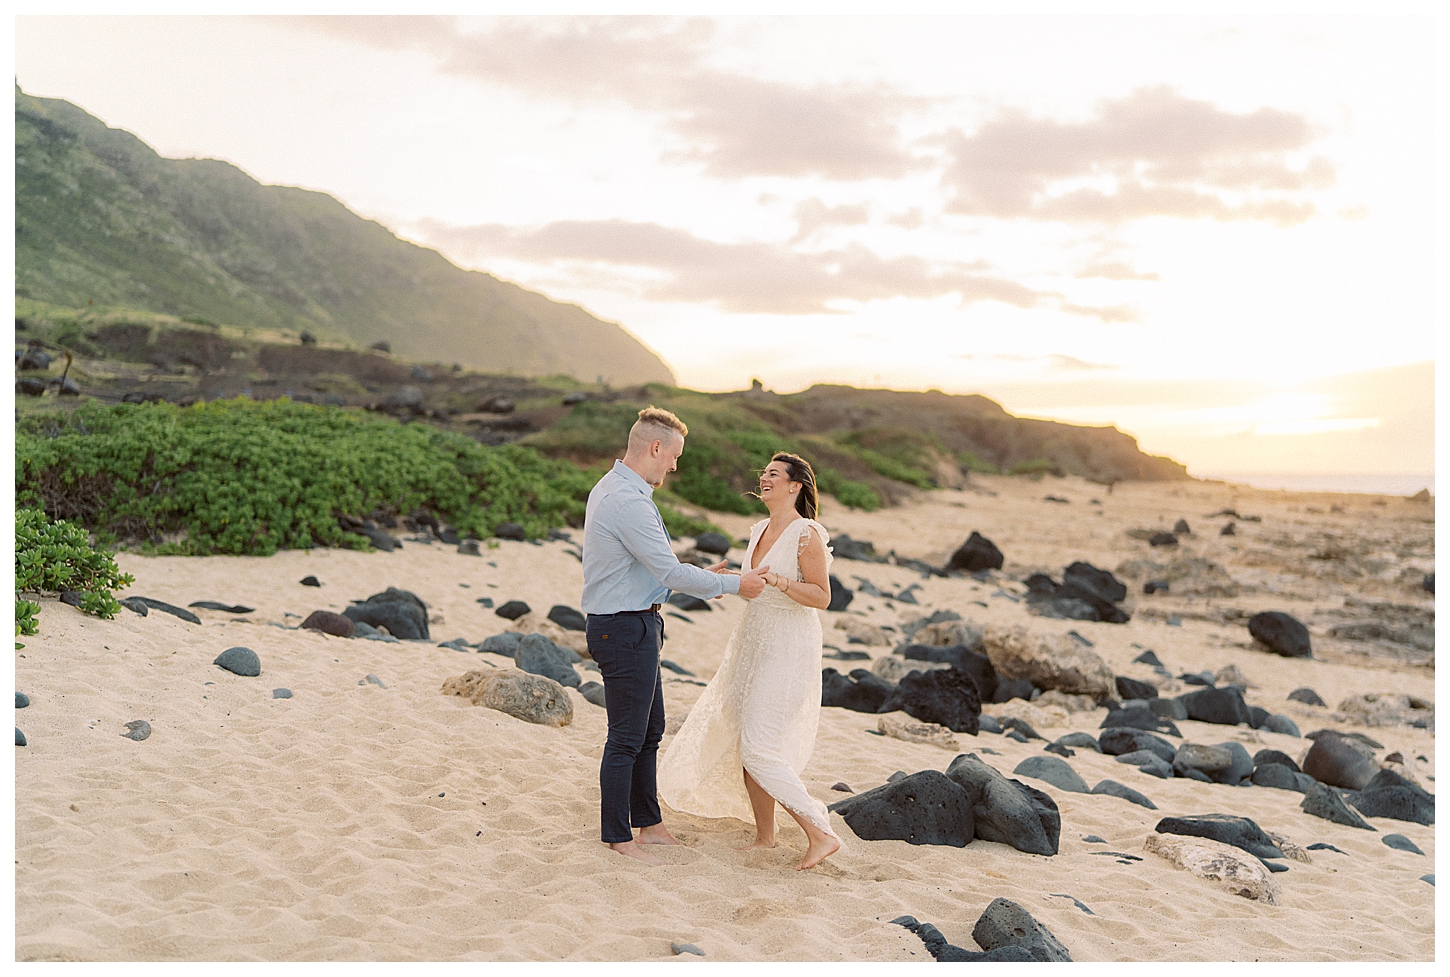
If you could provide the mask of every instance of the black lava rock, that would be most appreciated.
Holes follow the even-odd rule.
[[[1112,780],[1104,779],[1091,789],[1090,793],[1117,797],[1151,810],[1157,810],[1156,805],[1144,795],[1124,785]]]
[[[1312,689],[1307,687],[1300,687],[1291,692],[1286,699],[1314,706],[1324,707],[1326,704],[1322,698]]]
[[[165,602],[145,597],[137,596],[127,599],[140,602],[150,609],[171,614],[189,623],[200,624],[202,623],[198,617],[190,611]]]
[[[1015,780],[1010,780],[971,753],[958,755],[947,768],[946,775],[966,790],[970,796],[976,836],[984,840],[1006,844],[1017,850],[1034,854],[1055,855],[1058,850],[1061,820],[1056,804],[1047,794]]]
[[[1416,854],[1423,855],[1424,853],[1412,840],[1401,834],[1393,833],[1382,836],[1381,840],[1386,845],[1392,848]]]
[[[1275,764],[1287,767],[1294,772],[1301,772],[1297,763],[1286,754],[1280,751],[1271,749],[1263,749],[1253,755],[1252,760],[1255,766],[1267,764]]]
[[[524,541],[526,538],[523,527],[519,524],[512,522],[505,522],[498,525],[495,529],[493,535],[500,539],[506,539],[520,541]]]
[[[865,840],[902,840],[915,845],[927,844],[965,847],[973,839],[975,827],[971,794],[961,786],[938,771],[926,770],[833,803],[829,809],[839,813],[857,836]]]
[[[124,737],[138,742],[143,741],[151,735],[152,730],[150,724],[144,720],[134,720],[125,724],[126,733],[120,734]]]
[[[1159,833],[1207,838],[1242,849],[1260,858],[1285,858],[1284,854],[1267,834],[1252,819],[1220,814],[1211,814],[1199,816],[1163,818],[1154,828]]]
[[[1149,712],[1164,719],[1176,721],[1183,721],[1189,718],[1184,704],[1176,698],[1164,698],[1160,697],[1144,700]]]
[[[578,688],[582,682],[573,668],[571,658],[579,658],[571,650],[562,648],[541,634],[529,634],[522,639],[514,656],[516,666],[523,671],[550,678],[567,687]]]
[[[1151,699],[1159,697],[1157,688],[1149,683],[1122,676],[1115,676],[1115,682],[1116,690],[1123,699]]]
[[[85,594],[79,591],[71,590],[64,590],[59,595],[59,599],[61,603],[78,608],[82,606],[85,598]]]
[[[293,697],[293,694],[291,690],[286,688],[275,688],[272,693],[273,699],[289,699]]]
[[[1171,764],[1177,750],[1172,744],[1151,732],[1134,728],[1117,727],[1104,730],[1097,740],[1103,753],[1107,755],[1119,756],[1142,751],[1148,751],[1158,756],[1167,763]]]
[[[1241,692],[1234,688],[1205,688],[1177,697],[1183,704],[1189,719],[1197,721],[1226,725],[1251,724],[1252,716]]]
[[[320,587],[321,583],[315,575],[308,575],[301,580],[300,584],[304,586],[315,587]]]
[[[687,594],[676,592],[671,595],[667,602],[671,605],[687,612],[713,612],[710,601]]]
[[[566,605],[554,605],[547,614],[549,620],[566,630],[580,632],[584,631],[586,627],[586,617],[581,612]]]
[[[1004,703],[1012,699],[1017,698],[1029,701],[1037,690],[1028,679],[999,680],[991,701],[995,703]]]
[[[1098,728],[1133,728],[1165,733],[1181,738],[1181,734],[1173,722],[1157,715],[1144,707],[1134,707],[1124,709],[1110,710]]]
[[[1286,657],[1312,657],[1310,635],[1307,627],[1290,615],[1282,612],[1271,611],[1254,614],[1248,621],[1248,629],[1251,636],[1277,654]]]
[[[240,676],[255,677],[261,675],[261,664],[258,655],[252,650],[245,647],[237,646],[226,650],[214,660],[213,664]]]
[[[1176,547],[1178,544],[1178,538],[1173,533],[1160,531],[1154,533],[1148,540],[1151,547]]]
[[[1010,946],[1014,946],[1026,951],[1034,962],[1071,962],[1071,957],[1066,947],[1044,926],[1033,918],[1029,912],[1015,902],[1000,897],[993,900],[976,923],[972,932],[973,939],[986,950],[991,951]]]
[[[530,612],[531,608],[527,603],[521,600],[511,600],[495,610],[496,615],[509,620],[515,620]]]
[[[904,711],[920,721],[940,724],[954,731],[976,735],[978,731],[981,701],[975,680],[961,669],[954,667],[923,672],[911,672],[903,677],[878,708],[878,712]]]
[[[722,556],[727,555],[731,547],[731,540],[723,534],[714,532],[706,532],[697,536],[695,542],[695,548],[701,552]]]
[[[1321,783],[1317,783],[1307,792],[1300,806],[1306,813],[1343,825],[1372,831],[1376,830],[1346,806],[1343,799],[1337,791]]]
[[[1058,738],[1055,743],[1062,746],[1089,749],[1098,753],[1102,751],[1096,738],[1086,732],[1073,732]]]
[[[967,674],[976,686],[980,701],[989,703],[997,691],[999,680],[990,659],[982,650],[971,648],[965,645],[937,646],[918,645],[912,644],[899,651],[903,658],[911,660],[948,663]]]
[[[1170,585],[1168,581],[1160,580],[1150,580],[1143,583],[1143,594],[1150,595],[1160,591],[1165,593],[1170,591]]]
[[[426,610],[420,609],[418,603],[396,596],[407,592],[395,591],[392,599],[382,595],[375,595],[366,601],[350,606],[342,614],[355,623],[364,623],[374,628],[385,628],[392,636],[401,640],[425,640],[430,638]]]
[[[1144,664],[1155,667],[1162,667],[1162,662],[1159,660],[1154,651],[1150,650],[1146,650],[1132,660],[1136,663]]]
[[[827,610],[837,612],[845,610],[854,598],[853,592],[842,584],[836,576],[830,574],[829,581],[830,585],[831,597]]]
[[[384,530],[368,526],[364,526],[352,531],[367,538],[375,549],[384,552],[392,552],[402,545],[400,541],[390,535]]]
[[[256,609],[243,605],[229,605],[214,601],[197,601],[190,603],[189,607],[219,611],[234,614],[242,614],[251,613]]]
[[[131,597],[117,600],[120,605],[145,618],[149,613],[149,607],[139,598]]]
[[[20,729],[16,726],[15,731],[15,745],[22,747],[28,745],[26,737]]]
[[[600,682],[590,681],[579,686],[579,692],[586,700],[601,708],[606,708],[606,695],[604,687]]]
[[[1299,729],[1292,719],[1282,714],[1271,714],[1258,724],[1256,728],[1294,737],[1300,737]]]
[[[30,699],[25,693],[16,691],[15,696],[15,708],[19,709],[28,707],[30,703]]]
[[[1359,790],[1367,786],[1380,769],[1368,750],[1350,738],[1328,731],[1320,731],[1304,760],[1302,771],[1321,783],[1353,790]]]
[[[877,676],[862,669],[853,670],[852,677],[843,676],[833,668],[827,667],[822,670],[822,706],[843,708],[859,712],[876,713],[892,691],[892,687]],[[853,678],[856,672],[871,676],[875,681],[860,681]]]
[[[974,530],[966,541],[952,554],[945,568],[949,571],[957,570],[973,573],[993,569],[1001,569],[1005,558],[997,546]]]
[[[1435,824],[1435,805],[1434,796],[1390,770],[1381,770],[1364,788],[1349,798],[1349,802],[1365,816],[1381,817],[1427,825]]]
[[[1304,793],[1314,785],[1315,781],[1307,775],[1296,772],[1287,766],[1277,763],[1264,763],[1255,767],[1251,777],[1252,783],[1259,786],[1288,790]]]
[[[1050,756],[1032,756],[1021,761],[1013,770],[1014,774],[1044,781],[1064,791],[1080,793],[1090,793],[1087,785],[1071,766],[1061,759]]]
[[[1435,574],[1433,572],[1424,576],[1422,583],[1422,589],[1434,596],[1435,590]]]

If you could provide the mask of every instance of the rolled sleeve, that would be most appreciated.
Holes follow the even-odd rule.
[[[737,594],[739,590],[739,576],[718,574],[680,561],[669,545],[669,540],[653,502],[642,495],[622,502],[623,517],[617,524],[621,543],[648,571],[665,588],[705,599],[713,598],[728,593]]]

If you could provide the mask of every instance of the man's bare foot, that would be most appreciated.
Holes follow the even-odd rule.
[[[803,861],[797,867],[797,871],[813,868],[840,848],[840,841],[834,837],[826,836],[818,842],[813,842],[810,846]]]
[[[661,845],[681,845],[679,841],[672,836],[662,824],[658,824],[639,829],[636,840],[638,844]]]
[[[621,843],[611,843],[609,847],[619,853],[653,866],[659,866],[666,864],[640,847],[636,841]]]
[[[776,847],[776,842],[774,839],[766,840],[757,837],[754,842],[745,846],[738,846],[733,849],[737,851],[745,851],[757,849],[770,849]]]

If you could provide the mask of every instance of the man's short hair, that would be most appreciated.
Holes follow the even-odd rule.
[[[628,442],[631,449],[638,448],[642,450],[656,440],[668,442],[677,435],[682,441],[689,433],[686,424],[670,411],[652,406],[638,411],[638,419],[631,428]]]

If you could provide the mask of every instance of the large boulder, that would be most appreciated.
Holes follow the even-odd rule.
[[[985,650],[999,679],[1024,679],[1041,689],[1056,689],[1068,694],[1091,695],[1097,702],[1112,697],[1115,692],[1115,680],[1112,672],[1101,658],[1068,636],[1035,634],[1020,626],[1011,628],[990,627],[984,637]]]
[[[320,631],[324,633],[339,637],[350,638],[354,637],[355,631],[354,621],[345,615],[326,610],[315,610],[299,625],[303,629]]]
[[[1173,834],[1207,838],[1239,848],[1259,858],[1284,858],[1284,854],[1262,828],[1251,819],[1223,814],[1209,814],[1200,816],[1178,817],[1165,817],[1154,827],[1159,834]]]
[[[1248,620],[1248,629],[1251,636],[1276,654],[1287,657],[1312,657],[1310,634],[1306,626],[1287,613],[1274,611],[1256,613]]]
[[[1379,766],[1370,751],[1357,741],[1326,729],[1314,741],[1303,761],[1302,771],[1320,782],[1331,786],[1357,790],[1364,788],[1379,771]]]
[[[864,669],[853,669],[850,677],[841,675],[833,668],[827,667],[822,669],[822,693],[821,706],[826,707],[837,707],[859,712],[877,713],[893,689],[890,685]]]
[[[1105,755],[1120,756],[1145,751],[1153,753],[1166,763],[1171,765],[1177,752],[1176,748],[1166,740],[1148,731],[1127,727],[1117,727],[1104,730],[1098,738],[1099,748]]]
[[[1010,900],[998,896],[987,908],[974,926],[972,933],[973,939],[986,951],[1000,950],[1007,947],[1016,947],[1025,951],[1034,962],[1073,962],[1068,950],[1051,932],[1020,905]]]
[[[569,695],[559,683],[547,677],[527,673],[517,669],[491,670],[485,671],[476,670],[445,680],[441,690],[443,694],[463,696],[474,704],[494,709],[531,723],[561,727],[573,721],[573,707]]]
[[[1184,706],[1188,719],[1203,722],[1225,725],[1252,724],[1252,715],[1240,691],[1236,689],[1209,687],[1179,696],[1178,699]]]
[[[360,621],[375,628],[385,627],[392,636],[404,640],[430,640],[428,624],[427,605],[412,592],[390,587],[384,591],[370,596],[367,600],[345,609],[343,613],[355,623]]]
[[[897,685],[878,707],[878,712],[902,711],[921,721],[940,724],[954,731],[977,735],[982,702],[975,681],[967,673],[953,667],[922,672],[912,672],[902,677]]]
[[[580,687],[580,678],[573,668],[571,659],[576,662],[580,657],[570,650],[562,648],[543,635],[535,633],[525,636],[519,644],[514,656],[517,667],[524,672],[548,677],[564,686],[576,688]]]
[[[946,775],[965,789],[971,797],[976,838],[1006,844],[1017,850],[1039,855],[1056,855],[1058,850],[1061,821],[1057,806],[1047,794],[1014,780],[1010,780],[971,753],[957,756],[948,767]]]
[[[1164,858],[1176,867],[1186,870],[1239,897],[1277,905],[1280,894],[1278,882],[1260,860],[1246,855],[1241,849],[1211,839],[1157,834],[1150,834],[1145,841],[1144,849]]]
[[[1167,733],[1176,737],[1181,736],[1180,731],[1172,721],[1156,714],[1148,708],[1141,706],[1135,706],[1130,708],[1110,709],[1107,715],[1100,724],[1099,728],[1134,728]]]
[[[937,646],[926,644],[911,644],[899,650],[899,654],[907,660],[946,663],[968,675],[976,686],[981,702],[991,702],[998,688],[998,678],[990,659],[984,652],[976,651],[966,645]]]
[[[1124,700],[1144,700],[1157,698],[1159,694],[1157,688],[1150,683],[1119,675],[1115,677],[1115,685],[1118,695]]]
[[[1013,774],[1044,781],[1064,791],[1079,793],[1089,793],[1088,786],[1066,761],[1055,756],[1036,755],[1024,759],[1013,770]]]
[[[559,604],[552,606],[546,617],[563,629],[572,631],[581,632],[585,631],[587,622],[584,614],[577,610],[566,605]]]
[[[965,847],[974,837],[974,822],[971,796],[963,787],[937,770],[925,770],[832,804],[829,809],[840,814],[854,833],[864,840],[899,840],[918,845],[926,844]]]
[[[1183,743],[1178,749],[1172,761],[1174,772],[1179,776],[1189,776],[1188,770],[1197,770],[1212,779],[1217,779],[1217,775],[1231,769],[1234,757],[1228,750],[1218,747],[1192,743]]]
[[[1347,826],[1371,831],[1376,830],[1347,806],[1338,791],[1322,783],[1316,783],[1306,793],[1300,807],[1305,813]]]
[[[1079,561],[1071,564],[1064,570],[1062,585],[1057,588],[1055,598],[1060,599],[1072,599],[1081,600],[1092,606],[1102,621],[1109,623],[1125,623],[1130,617],[1116,605],[1126,598],[1127,588],[1108,571],[1097,568],[1086,562]]]
[[[1378,772],[1363,789],[1349,798],[1349,802],[1365,816],[1381,817],[1430,825],[1435,823],[1435,797],[1422,788],[1391,770],[1385,769]]]
[[[715,532],[707,532],[699,534],[696,538],[695,548],[702,552],[723,557],[728,554],[731,547],[731,540],[723,534]]]
[[[1000,569],[1004,561],[1003,554],[994,543],[982,536],[977,531],[973,531],[966,541],[952,554],[945,568],[949,571],[957,570],[973,573],[991,569]]]
[[[839,612],[847,609],[854,597],[853,592],[842,584],[840,580],[834,575],[830,575],[829,579],[831,595],[830,602],[827,608],[828,611]]]

